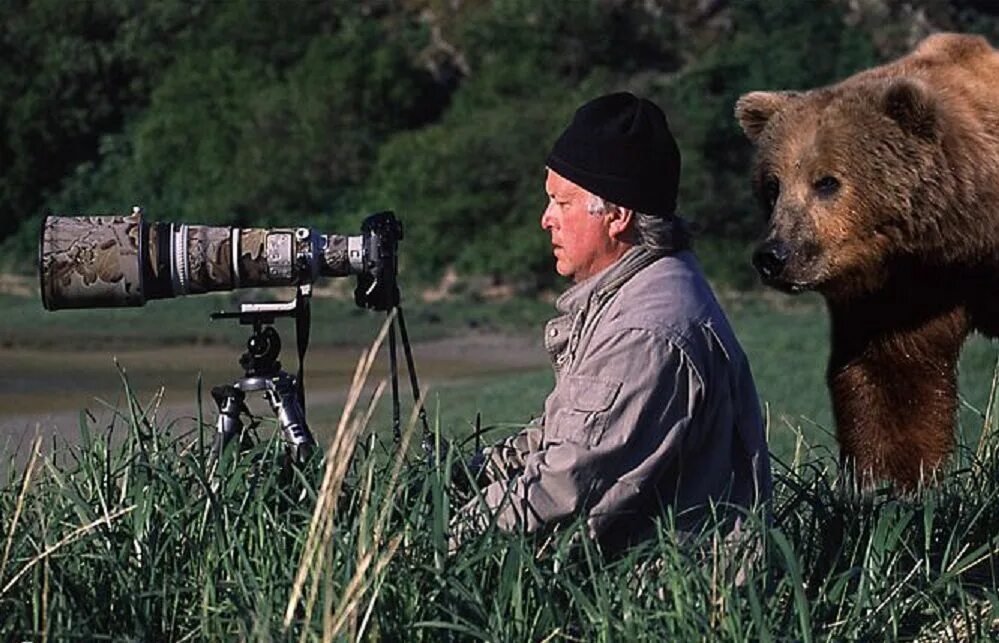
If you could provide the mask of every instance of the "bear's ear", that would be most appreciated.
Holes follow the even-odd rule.
[[[744,132],[751,141],[755,142],[771,118],[779,112],[800,95],[798,92],[767,92],[758,91],[745,94],[738,99],[735,106],[735,115]]]
[[[884,111],[892,119],[897,122],[903,130],[921,138],[931,139],[935,136],[937,119],[934,100],[925,86],[917,80],[904,78],[891,81],[884,95],[883,102]]]

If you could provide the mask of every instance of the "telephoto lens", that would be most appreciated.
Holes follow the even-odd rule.
[[[402,228],[389,211],[371,216],[365,221],[360,235],[323,234],[309,228],[249,228],[145,222],[137,206],[130,215],[47,216],[41,225],[39,249],[39,268],[43,305],[47,310],[133,306],[142,306],[148,300],[243,288],[288,286],[312,283],[320,276],[339,277],[354,275],[377,281],[383,274],[395,278],[395,250]]]

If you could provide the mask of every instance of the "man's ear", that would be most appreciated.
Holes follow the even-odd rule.
[[[604,216],[608,227],[608,234],[614,241],[628,241],[632,230],[632,222],[634,218],[634,210],[615,205],[614,207],[609,207]]]

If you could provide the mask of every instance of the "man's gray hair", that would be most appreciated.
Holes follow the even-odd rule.
[[[640,245],[655,253],[665,253],[686,249],[689,245],[689,235],[684,221],[675,216],[663,217],[633,210],[634,229]],[[591,194],[587,207],[588,213],[594,216],[601,216],[609,210],[622,207],[610,202],[597,195]]]

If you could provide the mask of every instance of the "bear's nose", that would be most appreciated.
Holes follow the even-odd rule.
[[[759,246],[753,255],[752,260],[753,265],[764,279],[774,279],[782,272],[789,257],[789,251],[787,246],[782,242],[778,240],[771,240],[765,242]]]

